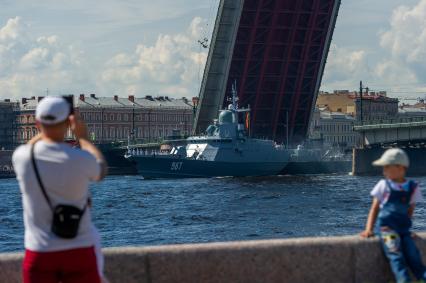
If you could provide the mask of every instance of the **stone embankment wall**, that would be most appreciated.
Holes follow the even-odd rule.
[[[364,240],[356,237],[316,238],[296,239],[204,244],[150,247],[138,248],[113,248],[104,250],[106,261],[106,273],[111,283],[126,283],[201,282],[215,283],[232,282],[287,282],[291,283],[350,282],[369,283],[390,282],[392,278],[389,267],[383,255],[377,239]],[[14,283],[20,282],[22,254],[2,254],[0,258],[0,282]],[[426,233],[422,233],[416,241],[424,256],[426,255]]]
[[[373,166],[372,162],[380,158],[386,149],[378,147],[373,148],[355,148],[353,151],[353,158],[352,171],[353,175],[364,176],[378,176],[382,175],[382,168]],[[410,160],[410,166],[407,172],[408,176],[424,176],[426,173],[426,166],[424,166],[424,161],[426,154],[426,148],[423,147],[419,148],[411,148],[407,147],[402,149],[406,151],[406,152]]]

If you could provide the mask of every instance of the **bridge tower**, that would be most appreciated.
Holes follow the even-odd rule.
[[[219,108],[226,107],[227,98],[231,96],[231,85],[236,81],[241,106],[250,106],[252,110],[251,116],[252,136],[269,138],[279,142],[288,142],[293,145],[306,138],[311,117],[320,85],[334,29],[341,0],[221,0],[219,7],[206,66],[200,92],[200,100],[196,115],[194,129],[200,134],[217,115]]]

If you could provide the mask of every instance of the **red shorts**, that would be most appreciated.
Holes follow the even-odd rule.
[[[101,283],[97,265],[95,251],[93,247],[89,248],[83,248],[54,252],[37,252],[26,250],[23,265],[23,283],[29,283]]]

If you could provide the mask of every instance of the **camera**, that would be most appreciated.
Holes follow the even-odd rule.
[[[74,113],[74,95],[65,95],[63,96],[62,96],[66,101],[68,104],[70,108],[70,115],[73,115]]]

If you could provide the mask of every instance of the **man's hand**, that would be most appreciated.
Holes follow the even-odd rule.
[[[363,238],[367,238],[374,237],[374,232],[370,230],[365,230],[361,232],[360,235]]]
[[[88,140],[88,132],[86,124],[80,118],[75,115],[70,115],[69,119],[70,121],[70,126],[72,131],[76,137],[77,140],[83,139]]]
[[[71,129],[76,137],[82,150],[86,150],[94,156],[100,164],[101,168],[101,172],[96,181],[100,181],[107,175],[108,167],[104,157],[100,150],[89,141],[88,136],[88,132],[86,124],[78,117],[74,115],[72,115],[69,117]]]

